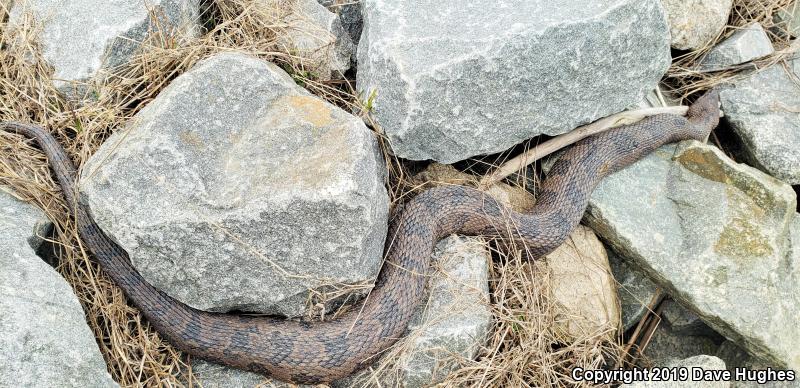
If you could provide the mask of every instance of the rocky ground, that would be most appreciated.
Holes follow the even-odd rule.
[[[419,306],[405,337],[366,370],[331,386],[582,386],[571,377],[571,370],[647,367],[800,371],[800,217],[797,200],[800,183],[800,47],[800,4],[787,0],[644,0],[535,2],[242,0],[98,1],[0,0],[0,119],[33,122],[49,128],[81,167],[78,182],[82,200],[100,226],[130,254],[133,264],[148,281],[183,303],[209,311],[279,315],[290,319],[327,320],[358,305],[379,272],[392,211],[424,188],[444,184],[478,185],[478,180],[508,159],[549,138],[626,109],[686,104],[707,88],[720,87],[723,120],[707,142],[689,141],[668,145],[599,183],[583,219],[566,244],[540,260],[525,260],[524,247],[512,242],[451,235],[436,246],[426,302]],[[192,386],[215,387],[285,386],[268,378],[181,355],[155,333],[84,251],[40,151],[18,136],[0,133],[0,360],[0,386]],[[485,190],[519,212],[535,207],[536,191],[554,157],[527,167]],[[625,386],[750,387],[756,381],[684,381],[674,376],[666,382],[631,382]],[[795,380],[766,382],[769,387],[800,386]]]

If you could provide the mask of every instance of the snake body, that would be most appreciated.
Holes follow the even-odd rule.
[[[718,94],[712,91],[702,97],[690,107],[687,116],[661,114],[587,138],[573,145],[553,166],[542,186],[536,205],[528,215],[511,211],[483,192],[460,186],[436,187],[423,192],[408,202],[391,224],[386,249],[387,264],[383,266],[372,292],[362,306],[334,320],[314,323],[293,321],[275,318],[205,312],[189,307],[148,284],[131,264],[128,254],[99,228],[79,200],[75,184],[76,169],[59,143],[45,130],[39,127],[17,123],[1,123],[0,129],[33,138],[45,153],[66,200],[76,218],[79,235],[104,270],[146,317],[154,328],[177,348],[200,358],[296,383],[317,384],[345,377],[374,361],[377,355],[401,337],[414,310],[423,297],[430,255],[439,239],[451,234],[498,236],[524,241],[534,257],[548,254],[562,243],[581,219],[593,188],[606,176],[630,164],[664,144],[686,139],[705,139],[718,122]]]

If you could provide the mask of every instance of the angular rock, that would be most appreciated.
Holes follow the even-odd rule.
[[[610,341],[616,337],[617,329],[620,325],[620,307],[613,278],[605,248],[590,229],[579,224],[564,244],[546,256],[546,261],[551,273],[551,288],[554,301],[565,311],[556,316],[555,324],[575,340],[598,336],[607,336]]]
[[[128,61],[138,48],[140,43],[155,26],[150,17],[149,8],[158,16],[158,27],[163,28],[176,28],[177,37],[190,38],[199,35],[199,0],[82,0],[70,1],[68,7],[62,0],[30,0],[16,3],[11,13],[10,23],[17,25],[28,12],[44,25],[41,37],[44,56],[55,69],[54,82],[57,88],[71,97],[81,97],[86,91],[85,83],[97,75],[99,71],[123,64]]]
[[[661,0],[666,12],[669,23],[672,47],[681,50],[693,50],[702,48],[722,31],[727,23],[733,1],[729,0]]]
[[[69,284],[51,267],[39,258],[35,252],[41,242],[42,225],[46,223],[42,212],[29,205],[17,200],[5,192],[10,189],[0,188],[0,275],[0,361],[0,387],[118,387],[117,383],[111,378],[92,332],[87,324],[82,307]]]
[[[718,350],[716,355],[726,363],[728,370],[734,373],[737,368],[743,368],[749,370],[764,370],[771,368],[774,370],[780,370],[781,368],[758,359],[751,356],[743,349],[731,341],[725,341]],[[795,377],[794,381],[772,381],[761,383],[754,381],[732,381],[731,386],[733,388],[796,388],[800,387],[800,381]]]
[[[711,49],[700,62],[700,69],[707,71],[711,71],[724,69],[730,66],[741,64],[746,62],[764,57],[773,53],[774,49],[770,40],[763,28],[759,23],[753,23],[744,27]]]
[[[630,384],[624,384],[619,387],[636,388],[654,388],[658,387],[695,388],[726,388],[731,386],[730,381],[715,381],[711,380],[705,381],[693,381],[691,377],[691,372],[693,368],[700,368],[706,371],[715,370],[725,370],[726,366],[724,361],[717,357],[706,355],[697,355],[686,359],[673,361],[667,365],[670,368],[685,368],[689,373],[689,377],[688,381],[677,379],[670,381],[641,381]]]
[[[134,264],[149,282],[181,301],[203,310],[224,311],[237,310],[296,316],[303,314],[308,290],[331,284],[371,283],[381,264],[388,213],[388,197],[383,184],[384,165],[374,136],[359,119],[323,101],[296,85],[290,76],[273,64],[242,54],[227,53],[215,55],[176,79],[136,116],[130,127],[114,134],[84,166],[80,182],[83,197],[98,224],[128,251]]]
[[[668,28],[659,0],[634,0],[582,2],[552,2],[519,0],[468,4],[457,0],[431,2],[363,0],[364,27],[359,45],[357,87],[364,97],[375,93],[373,115],[388,137],[394,151],[400,157],[417,160],[432,159],[444,163],[451,163],[476,155],[497,152],[540,134],[556,135],[632,105],[662,77],[670,62]]]
[[[621,305],[621,316],[622,330],[626,331],[630,329],[639,322],[648,309],[649,304],[655,295],[657,287],[650,279],[639,270],[631,267],[628,263],[611,250],[607,250],[611,270],[617,283],[618,298]]]
[[[795,194],[789,186],[748,166],[734,163],[714,147],[695,142],[684,142],[679,145],[668,145],[620,172],[605,179],[592,194],[585,222],[615,250],[631,260],[684,306],[688,307],[717,332],[740,343],[752,353],[777,364],[794,368],[800,367],[800,328],[796,323],[800,315],[800,295],[798,291],[799,253],[791,251],[790,230],[797,227]]]
[[[776,65],[734,83],[734,88],[723,89],[720,94],[722,107],[727,121],[738,139],[743,152],[740,156],[750,164],[773,176],[793,185],[800,184],[800,112],[797,108],[800,104],[800,89],[782,66]],[[789,70],[800,76],[800,57],[789,61]]]
[[[343,78],[343,74],[351,67],[351,58],[354,53],[355,47],[350,37],[341,24],[340,17],[327,9],[315,0],[298,0],[291,3],[293,8],[290,14],[286,19],[286,34],[279,37],[280,42],[303,59],[304,68],[315,75],[317,79],[326,80]]]
[[[673,300],[664,300],[660,317],[661,316],[662,320],[670,326],[673,332],[679,335],[694,336],[720,337],[716,333],[701,320],[697,315],[681,306],[681,305]]]
[[[452,371],[458,369],[460,358],[471,359],[475,357],[483,344],[491,326],[492,316],[489,309],[488,266],[491,257],[484,243],[480,239],[455,236],[451,236],[437,243],[433,258],[437,271],[429,282],[430,292],[427,303],[422,305],[417,311],[409,326],[408,348],[403,352],[398,362],[403,375],[401,385],[406,388],[427,386],[441,381]]]
[[[363,20],[361,12],[361,1],[343,0],[318,0],[319,2],[333,12],[338,14],[343,28],[347,31],[353,43],[357,45],[360,39],[363,26]]]

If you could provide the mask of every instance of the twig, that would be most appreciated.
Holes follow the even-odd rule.
[[[649,326],[651,313],[655,315],[655,309],[658,307],[665,296],[665,294],[659,287],[654,294],[648,306],[644,316],[640,320],[634,332],[625,347],[620,358],[614,368],[618,368],[624,366],[629,356],[631,356],[630,352],[633,347],[641,336],[649,331],[645,327]],[[646,341],[649,342],[649,337]]]
[[[599,133],[618,126],[632,123],[649,116],[666,113],[671,114],[685,115],[688,108],[687,106],[675,106],[671,107],[664,107],[648,108],[618,113],[577,128],[567,133],[560,135],[549,140],[506,162],[492,173],[481,180],[479,187],[485,189],[539,159],[591,135]]]

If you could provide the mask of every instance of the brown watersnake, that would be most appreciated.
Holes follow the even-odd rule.
[[[513,212],[482,192],[462,186],[448,186],[429,189],[412,198],[393,220],[387,240],[385,260],[372,292],[362,305],[334,320],[312,323],[275,318],[205,312],[185,305],[147,283],[132,265],[126,251],[105,235],[80,203],[75,185],[76,169],[60,144],[45,130],[36,126],[10,122],[0,124],[1,129],[34,138],[46,155],[68,205],[76,218],[79,236],[103,269],[141,311],[155,329],[176,347],[188,353],[207,360],[259,373],[282,380],[308,384],[327,382],[347,376],[374,361],[375,356],[401,338],[416,307],[423,297],[431,253],[438,240],[450,234],[497,236],[523,241],[533,257],[545,255],[560,245],[580,221],[588,203],[591,192],[604,177],[634,162],[664,144],[686,139],[704,140],[719,121],[718,93],[711,90],[690,106],[687,116],[661,114],[584,139],[570,147],[555,163],[541,186],[535,207],[527,215]]]

